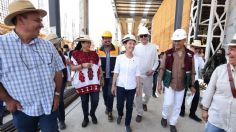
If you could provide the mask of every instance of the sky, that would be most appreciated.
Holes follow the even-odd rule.
[[[113,40],[111,41],[115,41],[118,39],[120,42],[120,31],[119,26],[115,17],[114,12],[112,6],[112,1],[110,0],[88,0],[89,2],[89,35],[95,45],[95,46],[99,46],[101,43],[101,35],[105,30],[111,31],[113,36]],[[61,36],[68,40],[72,41],[80,35],[79,32],[79,25],[80,27],[79,20],[80,16],[79,15],[80,10],[79,7],[80,0],[60,0],[60,4],[61,24]],[[33,4],[37,7],[45,9],[48,13],[48,0],[31,0]],[[48,34],[53,32],[53,28],[49,28],[49,15],[47,15],[43,20],[43,21],[45,28],[41,31],[45,34]]]

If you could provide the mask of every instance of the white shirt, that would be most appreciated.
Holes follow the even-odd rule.
[[[152,70],[155,71],[158,65],[158,56],[156,46],[153,44],[149,43],[145,45],[144,45],[141,43],[139,43],[139,44],[135,46],[134,53],[134,55],[138,57],[142,62],[141,64],[140,62],[140,69],[141,77],[146,77],[146,73],[148,70]]]
[[[222,64],[215,69],[211,77],[209,84],[204,93],[202,101],[202,105],[207,108],[209,108],[208,113],[209,114],[208,121],[209,122],[215,126],[223,129],[228,132],[236,132],[236,124],[235,126],[236,118],[236,99],[234,98],[233,98],[230,85],[229,80],[227,69],[227,64]],[[231,64],[231,68],[233,76],[234,81],[236,80],[235,75],[236,75],[236,71]]]
[[[194,56],[195,70],[196,74],[195,75],[195,80],[201,79],[199,77],[199,72],[201,72],[201,71],[204,67],[204,60],[203,59],[200,55],[196,54]]]
[[[115,66],[114,71],[114,73],[118,73],[119,74],[117,79],[117,83],[116,85],[120,87],[123,87],[128,90],[137,88],[136,87],[136,77],[139,76],[140,76],[140,72],[139,68],[140,64],[139,65],[139,60],[138,58],[134,56],[131,58],[127,58],[125,54],[122,54],[117,57]]]

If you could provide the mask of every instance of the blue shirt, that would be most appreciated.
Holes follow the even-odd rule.
[[[105,74],[106,72],[106,78],[110,78],[110,49],[106,51],[106,69]]]
[[[58,53],[52,43],[48,41],[38,38],[33,39],[29,44],[24,44],[18,36],[13,30],[12,32],[5,35],[0,36],[0,81],[3,85],[11,97],[20,102],[23,108],[24,113],[30,116],[39,116],[43,114],[50,114],[52,109],[55,88],[55,84],[54,80],[55,72],[64,69],[64,65]]]

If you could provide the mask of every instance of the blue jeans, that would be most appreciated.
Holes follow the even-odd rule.
[[[12,112],[13,118],[13,123],[15,126],[17,130],[17,132],[36,132],[39,126],[42,132],[58,132],[57,117],[57,112],[53,112],[49,115],[45,115],[45,114],[40,116],[32,117],[34,116],[29,116],[22,112],[17,110],[13,114]]]
[[[125,124],[126,126],[130,126],[132,116],[133,106],[134,94],[135,96],[136,89],[129,90],[125,90],[125,88],[121,87],[117,87],[117,106],[118,114],[119,116],[123,116],[123,113],[124,103],[126,99],[126,113]]]
[[[58,110],[58,118],[60,122],[64,122],[65,120],[65,115],[64,100],[64,91],[66,84],[67,80],[66,82],[66,79],[63,78],[62,80],[61,91],[60,96],[60,100]]]
[[[0,125],[4,124],[3,123],[4,110],[3,101],[0,101]]]
[[[104,78],[104,85],[102,91],[103,89],[103,93],[104,103],[108,112],[112,112],[113,106],[114,97],[111,92],[112,82],[112,78]]]
[[[89,111],[89,95],[91,98],[91,104],[90,115],[91,117],[95,116],[95,112],[97,108],[99,100],[99,92],[90,92],[92,93],[82,94],[80,95],[82,103],[82,108],[84,116],[84,119],[88,119]]]
[[[226,131],[220,128],[219,128],[208,122],[206,128],[205,127],[205,132],[226,132]]]

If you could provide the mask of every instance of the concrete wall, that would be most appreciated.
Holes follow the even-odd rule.
[[[236,5],[236,0],[230,0],[229,9],[227,15],[227,19],[225,31],[225,37],[223,45],[224,43],[224,45],[230,43],[231,40],[233,36],[236,32],[236,7],[235,9]]]

